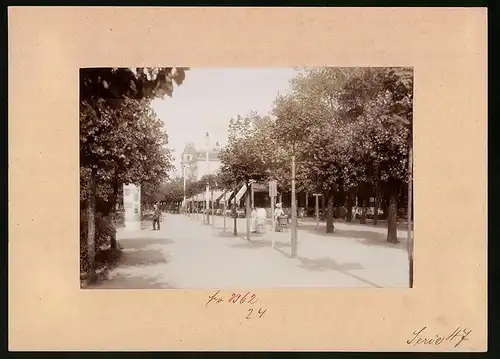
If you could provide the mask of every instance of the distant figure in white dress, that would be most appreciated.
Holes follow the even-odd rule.
[[[253,208],[252,206],[251,217],[251,233],[256,233],[257,231],[257,211],[254,206]]]
[[[267,214],[265,208],[257,208],[257,232],[262,233],[266,232],[265,231],[265,223],[267,216]]]

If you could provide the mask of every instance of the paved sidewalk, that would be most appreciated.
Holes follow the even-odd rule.
[[[386,229],[363,225],[336,223],[336,233],[327,235],[323,230],[317,231],[314,223],[301,223],[298,235],[298,258],[290,258],[290,232],[273,233],[269,230],[264,234],[252,234],[250,243],[244,238],[246,228],[245,219],[238,219],[239,236],[232,236],[233,219],[227,218],[227,230],[223,231],[223,217],[216,217],[214,226],[205,224],[194,216],[166,214],[160,231],[152,231],[146,222],[141,231],[127,232],[120,228],[116,236],[125,250],[120,265],[110,273],[110,279],[95,286],[99,288],[182,288],[186,289],[203,288],[242,288],[317,287],[408,287],[408,265],[405,241],[395,245],[384,242]],[[273,236],[276,241],[276,248],[271,247]],[[397,234],[404,240],[404,230]]]
[[[352,276],[370,286],[377,287],[408,287],[408,279],[407,231],[402,229],[397,230],[400,243],[394,244],[386,242],[387,228],[387,223],[379,223],[376,227],[372,224],[346,223],[342,221],[335,222],[335,233],[326,234],[326,223],[321,221],[318,230],[314,219],[299,219],[297,259],[289,259],[296,262],[298,266],[313,271],[347,271],[346,275]],[[272,232],[270,221],[263,234],[251,234],[251,240],[255,246],[272,247],[273,237],[277,245],[277,250],[285,256],[291,256],[291,230],[284,232]],[[246,219],[238,219],[237,227],[239,236],[246,239]],[[223,218],[215,217],[214,227],[223,231]],[[226,220],[227,230],[232,234],[234,218],[230,222]],[[397,227],[404,228],[403,224]]]

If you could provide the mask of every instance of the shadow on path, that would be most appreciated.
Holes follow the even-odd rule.
[[[159,250],[155,249],[138,249],[140,250],[124,251],[122,254],[119,264],[120,267],[136,267],[152,265],[166,263],[167,259],[165,255]]]
[[[227,232],[222,231],[218,232],[218,236],[224,238],[239,238],[243,239],[243,238],[239,233],[236,235],[234,235],[233,231],[232,233],[232,229],[231,231],[225,231]]]
[[[341,264],[335,261],[330,258],[326,257],[316,259],[312,259],[303,257],[298,257],[300,262],[299,267],[304,268],[310,271],[327,271],[329,270],[341,272],[343,274],[349,276],[376,288],[382,288],[382,286],[368,280],[359,276],[348,271],[353,270],[360,270],[364,268],[361,264],[357,263],[343,263]]]
[[[363,245],[372,246],[382,247],[387,248],[401,250],[406,251],[407,249],[407,242],[406,238],[402,238],[401,236],[397,236],[400,242],[398,243],[393,243],[387,242],[385,234],[384,236],[383,234],[382,238],[378,237],[364,237],[358,239],[357,242]]]
[[[118,240],[119,244],[126,250],[138,250],[152,245],[156,245],[169,244],[174,243],[174,241],[167,239],[163,238],[151,237],[144,237],[140,238],[124,238]]]
[[[364,269],[362,265],[358,263],[344,263],[340,264],[328,257],[313,259],[302,257],[298,257],[300,262],[299,267],[306,269],[310,271],[322,271],[333,270],[340,271],[353,270],[357,270]]]
[[[279,253],[284,256],[288,258],[292,258],[290,253],[288,253],[284,251],[278,246],[277,245],[274,249]]]
[[[255,239],[253,240],[235,244],[231,244],[230,247],[235,248],[246,248],[253,249],[264,248],[266,247],[271,248],[272,246],[272,240],[266,239]],[[276,248],[281,248],[290,247],[290,243],[288,243],[276,241],[275,244]]]
[[[351,277],[369,285],[376,288],[382,288],[384,287],[377,284],[359,276],[349,272],[351,270],[359,270],[364,269],[362,265],[358,263],[346,263],[340,264],[330,258],[326,257],[317,259],[312,259],[304,257],[298,257],[299,263],[298,267],[306,269],[310,271],[337,271],[347,276]],[[286,257],[292,259],[291,254],[287,253],[279,248],[274,248],[277,252]]]
[[[160,275],[153,277],[136,276],[121,274],[122,273],[114,275],[107,280],[91,286],[86,287],[86,289],[174,289],[174,287],[167,283],[162,282],[160,279]]]
[[[365,245],[397,249],[406,249],[405,240],[402,236],[398,236],[400,242],[396,244],[387,242],[386,238],[386,233],[382,233],[368,230],[344,229],[336,227],[334,233],[326,233],[325,226],[317,230],[315,225],[306,225],[301,228],[307,230],[311,233],[322,236],[327,237],[343,239],[356,239],[358,243]]]

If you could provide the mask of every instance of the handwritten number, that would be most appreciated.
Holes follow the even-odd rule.
[[[259,318],[261,318],[267,310],[266,308],[263,312],[261,307],[258,312],[259,314]]]
[[[249,311],[249,313],[246,318],[247,319],[251,319],[250,316],[252,314],[253,310],[251,307],[248,311]]]

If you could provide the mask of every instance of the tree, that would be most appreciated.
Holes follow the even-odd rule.
[[[168,138],[163,128],[163,124],[150,107],[148,102],[126,99],[115,107],[107,106],[105,101],[96,101],[97,111],[86,102],[81,103],[80,138],[80,167],[87,173],[82,178],[81,186],[86,187],[93,175],[96,186],[96,203],[98,211],[113,218],[121,184],[149,182],[158,186],[166,177],[171,167],[171,151],[165,147],[168,142]],[[113,234],[111,241],[111,248],[116,250],[116,238]]]
[[[298,159],[297,176],[300,189],[314,190],[323,192],[328,201],[327,232],[333,232],[333,201],[334,195],[342,185],[341,180],[343,176],[339,171],[340,159],[347,157],[338,152],[338,148],[332,144],[339,143],[335,127],[333,123],[338,106],[338,97],[344,84],[360,70],[353,68],[313,68],[306,69],[291,82],[291,95],[278,97],[274,112],[278,118],[277,125],[277,136],[285,153],[294,156]],[[323,146],[328,146],[328,150],[324,150]],[[344,150],[348,151],[345,145]]]
[[[347,192],[349,212],[353,193],[363,198],[363,213],[366,214],[366,205],[368,194],[374,191],[377,198],[379,190],[388,198],[391,204],[389,212],[388,241],[396,242],[396,203],[397,193],[406,180],[408,143],[411,138],[412,96],[412,71],[404,68],[314,68],[305,70],[291,82],[291,96],[278,98],[275,111],[279,120],[277,135],[284,153],[294,152],[299,160],[297,176],[303,187],[323,192],[328,201],[327,232],[333,231],[333,198]],[[283,177],[290,170],[282,164],[275,172]]]
[[[164,200],[168,205],[173,206],[178,212],[179,208],[181,202],[182,203],[184,196],[184,182],[182,177],[176,177],[167,183],[163,186]]]
[[[198,194],[202,193],[203,189],[202,190],[202,185],[197,181],[187,181],[186,184],[186,196],[188,197],[192,197]]]
[[[223,167],[216,175],[217,177],[216,181],[220,189],[225,190],[230,189],[235,195],[242,184],[242,183],[237,180],[230,172],[226,171],[225,172]],[[232,206],[233,224],[233,233],[236,237],[238,233],[237,230],[237,216],[236,195],[235,197],[235,202],[233,206],[230,205],[230,209]]]
[[[273,114],[277,117],[272,129],[273,133],[273,146],[275,150],[272,157],[274,159],[272,168],[274,177],[278,180],[278,186],[281,191],[288,191],[291,187],[291,168],[292,158],[293,156],[298,164],[296,176],[299,189],[304,189],[308,184],[306,177],[307,172],[302,165],[302,160],[307,154],[306,147],[314,127],[319,125],[318,121],[323,122],[324,113],[322,113],[320,108],[315,107],[310,101],[305,101],[305,97],[297,93],[286,96],[278,95],[274,105]]]
[[[217,175],[215,174],[206,174],[201,177],[199,181],[201,186],[205,187],[205,192],[207,187],[212,191],[212,196],[213,194],[213,190],[215,190],[220,186],[217,182]],[[207,203],[206,213],[207,223],[209,223],[210,213],[210,199],[207,198]],[[214,205],[212,202],[212,206]]]
[[[157,203],[165,200],[165,196],[164,185],[159,185],[155,183],[147,182],[143,182],[141,185],[141,204],[144,206],[150,206]]]
[[[166,144],[167,139],[165,134],[158,130],[159,124],[145,100],[172,94],[173,84],[179,85],[184,81],[186,68],[87,68],[80,70],[80,138],[81,184],[81,205],[86,208],[87,227],[87,257],[89,261],[91,278],[95,280],[95,256],[94,239],[96,230],[95,219],[96,207],[100,202],[105,211],[110,212],[115,208],[113,200],[109,201],[108,194],[116,199],[120,181],[124,183],[141,182],[149,177],[160,178],[169,164],[170,159],[167,151],[156,151],[158,147]],[[138,162],[132,160],[143,154],[152,155],[151,160]],[[112,240],[112,246],[116,248],[116,240]],[[140,172],[145,172],[150,175],[142,176]]]
[[[214,174],[206,174],[202,176],[199,181],[201,186],[204,186],[206,189],[206,186],[210,186],[208,187],[213,188],[217,185],[217,176]]]
[[[244,118],[239,116],[235,119],[231,119],[230,124],[228,140],[228,145],[220,150],[219,157],[222,163],[220,171],[231,176],[237,184],[249,184],[250,180],[260,181],[268,178],[271,156],[269,155],[273,149],[269,147],[265,140],[265,126],[269,125],[270,118],[266,117],[262,117],[252,112],[250,115]]]
[[[158,98],[171,97],[173,92],[174,84],[181,85],[185,78],[185,73],[190,68],[182,67],[144,67],[140,68],[84,68],[80,69],[80,101],[88,101],[90,102],[103,99],[109,100],[124,99],[133,99],[140,100]]]
[[[367,69],[359,76],[353,78],[346,84],[340,97],[341,107],[340,113],[343,118],[359,124],[354,143],[362,144],[367,179],[365,181],[382,190],[385,196],[389,197],[389,215],[387,241],[397,243],[397,196],[402,186],[407,180],[408,149],[411,137],[413,102],[413,73],[411,69],[401,68],[382,68],[380,69]]]
[[[333,217],[334,207],[334,196],[337,191],[345,185],[346,179],[350,177],[348,172],[353,171],[352,166],[354,161],[350,147],[352,141],[353,129],[345,126],[340,125],[337,121],[331,121],[323,125],[322,129],[316,128],[311,137],[311,141],[309,145],[309,152],[310,156],[304,161],[309,173],[308,180],[325,196],[327,203],[327,223],[326,230],[328,234],[334,231]]]
[[[269,129],[272,120],[268,117],[262,117],[255,113],[251,113],[245,117],[238,116],[236,119],[231,119],[229,128],[228,145],[221,149],[219,156],[221,163],[221,172],[227,177],[232,178],[232,182],[239,185],[244,184],[246,188],[247,235],[247,239],[250,240],[250,186],[252,181],[259,182],[263,181],[269,178],[273,150],[266,141],[270,134]]]

